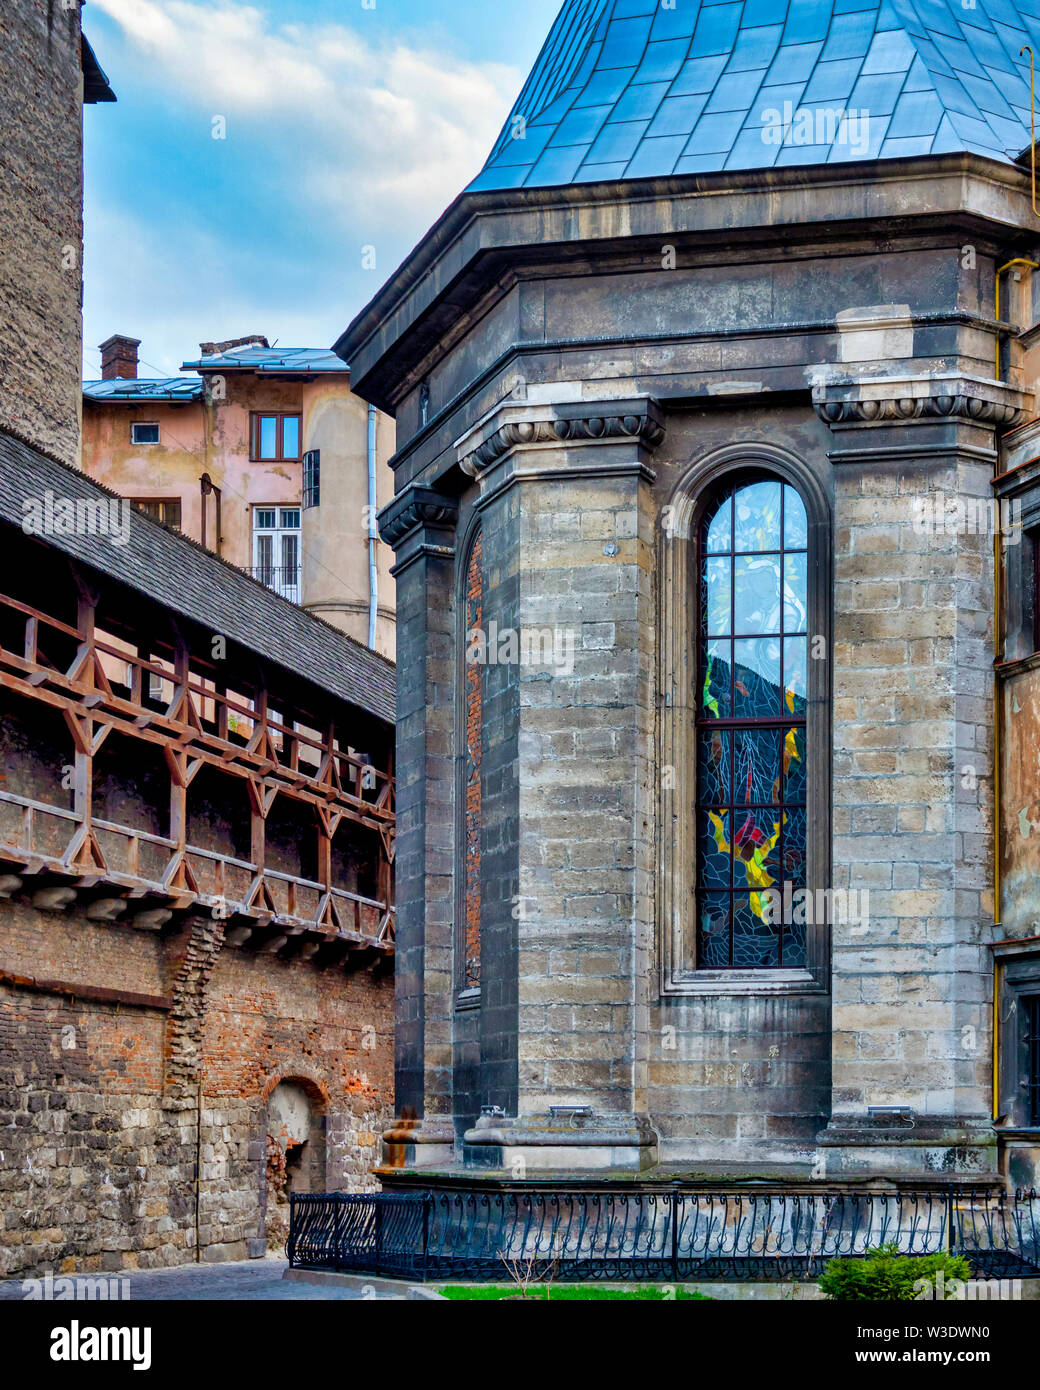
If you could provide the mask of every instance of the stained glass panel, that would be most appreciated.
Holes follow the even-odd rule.
[[[773,481],[761,481],[739,488],[734,494],[734,550],[740,554],[776,551],[781,549],[781,484]]]
[[[701,805],[729,805],[731,789],[731,732],[716,730],[702,730],[699,737],[698,757],[701,774]]]
[[[698,966],[707,970],[805,965],[805,929],[776,907],[806,883],[806,726],[808,638],[808,529],[805,505],[794,487],[760,475],[723,489],[708,506],[701,526],[700,631],[697,715],[697,826]]]
[[[715,640],[706,644],[702,662],[701,710],[703,718],[727,718],[731,716],[731,677],[732,643],[725,640],[721,641]]]
[[[706,562],[706,595],[708,636],[729,635],[732,631],[731,609],[732,605],[732,568],[729,559],[711,559]]]
[[[732,551],[732,495],[726,494],[708,514],[705,524],[705,548],[708,554],[728,553]]]
[[[781,707],[781,675],[780,671],[781,645],[777,638],[737,640],[734,644],[734,717],[745,719],[765,718],[779,715]]]
[[[737,634],[750,635],[779,633],[781,629],[781,582],[780,559],[778,555],[736,556],[734,563],[735,630]]]

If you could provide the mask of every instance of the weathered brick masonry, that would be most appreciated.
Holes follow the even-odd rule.
[[[321,1180],[336,1189],[368,1188],[377,1135],[392,1111],[391,983],[368,972],[326,978],[312,969],[270,957],[218,951],[206,992],[164,991],[171,946],[156,935],[7,902],[0,916],[0,1191],[0,1275],[21,1276],[45,1269],[111,1271],[182,1263],[202,1259],[244,1258],[266,1248],[267,1098],[278,1081],[299,1079],[312,1089],[325,1150]],[[172,1060],[168,1044],[180,1008],[197,1020],[202,1054],[191,1089],[184,1084],[184,1063]]]

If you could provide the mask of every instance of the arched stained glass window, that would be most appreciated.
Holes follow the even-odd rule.
[[[806,797],[807,775],[806,715],[808,640],[808,526],[805,506],[795,487],[765,474],[742,475],[711,496],[699,532],[700,615],[697,684],[697,826],[696,830],[697,964],[699,969],[805,968],[807,956],[806,929],[782,908],[797,889],[806,887]]]

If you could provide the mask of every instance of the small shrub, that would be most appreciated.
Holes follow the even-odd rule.
[[[827,1265],[818,1282],[822,1291],[830,1300],[876,1300],[916,1301],[922,1291],[922,1280],[932,1285],[932,1297],[936,1297],[937,1275],[942,1272],[945,1287],[944,1295],[947,1299],[956,1297],[954,1281],[966,1281],[971,1278],[970,1265],[964,1257],[941,1253],[923,1256],[903,1255],[896,1244],[892,1243],[866,1251],[863,1257],[833,1259]]]

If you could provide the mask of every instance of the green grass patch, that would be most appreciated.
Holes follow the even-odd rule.
[[[641,1286],[624,1289],[582,1285],[554,1285],[549,1287],[537,1286],[528,1290],[527,1301],[714,1301],[702,1293],[674,1286]],[[514,1287],[474,1285],[440,1287],[439,1292],[452,1301],[489,1301],[520,1300],[520,1295]]]

